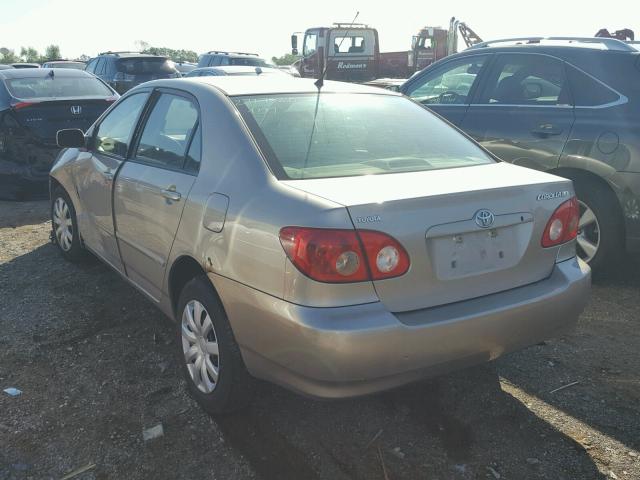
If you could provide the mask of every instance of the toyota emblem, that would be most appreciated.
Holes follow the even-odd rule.
[[[489,228],[494,224],[495,218],[494,214],[490,211],[486,209],[481,209],[474,215],[475,222],[479,227],[484,228]]]

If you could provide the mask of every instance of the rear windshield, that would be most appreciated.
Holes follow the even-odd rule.
[[[300,179],[350,176],[420,171],[460,167],[491,163],[493,159],[474,143],[423,107],[403,97],[371,94],[326,94],[240,96],[233,99],[277,177],[281,179]]]
[[[253,57],[249,57],[245,58],[243,57],[241,58],[229,58],[229,64],[231,65],[254,66],[258,66],[262,67],[267,65],[266,61],[262,59]]]
[[[46,76],[47,77],[27,78],[18,78],[5,80],[5,84],[13,97],[22,99],[45,98],[68,98],[99,97],[108,97],[114,95],[108,87],[95,77],[83,76],[74,77]]]
[[[118,60],[117,65],[118,71],[128,74],[169,74],[177,72],[175,65],[172,61],[162,58],[128,58]]]

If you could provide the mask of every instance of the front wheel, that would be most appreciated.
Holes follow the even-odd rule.
[[[246,369],[225,312],[207,277],[199,276],[187,283],[181,292],[176,317],[179,349],[178,356],[182,371],[187,383],[189,392],[205,411],[212,415],[226,414],[241,409],[249,403],[253,389],[253,380]]]
[[[81,241],[79,233],[75,209],[67,193],[62,188],[58,188],[53,191],[51,202],[52,237],[60,252],[64,258],[72,262],[78,262],[84,259],[86,254]]]

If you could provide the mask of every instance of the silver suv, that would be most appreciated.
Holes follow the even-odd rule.
[[[250,397],[254,376],[312,396],[330,398],[360,395],[383,390],[451,369],[491,359],[557,334],[573,324],[585,305],[590,287],[590,268],[575,256],[575,241],[578,225],[578,206],[570,180],[496,161],[487,151],[418,104],[395,93],[357,85],[325,82],[320,90],[310,81],[274,75],[262,77],[207,77],[149,82],[128,92],[87,131],[65,130],[58,132],[58,143],[65,148],[51,172],[51,208],[55,241],[64,257],[75,262],[88,249],[116,270],[177,323],[176,333],[184,371],[191,393],[207,411],[215,414],[242,407]]]

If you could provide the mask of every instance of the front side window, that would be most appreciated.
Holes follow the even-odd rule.
[[[162,93],[156,102],[144,128],[136,153],[135,157],[144,161],[160,166],[179,169],[183,168],[186,152],[198,120],[198,110],[192,101],[180,96]]]
[[[135,126],[148,97],[147,93],[139,93],[125,98],[119,102],[115,106],[98,126],[95,143],[95,151],[118,156],[124,158],[126,157]]]
[[[233,99],[252,132],[273,172],[279,179],[298,179],[398,173],[461,167],[494,162],[484,151],[456,130],[424,108],[400,96],[372,94],[349,94],[327,93],[321,94],[240,96]]]
[[[303,51],[303,56],[308,57],[314,54],[316,50],[317,46],[317,33],[307,33],[304,38]]]
[[[500,55],[485,90],[483,103],[515,105],[544,105],[553,106],[570,104],[569,90],[567,86],[563,62],[557,59],[542,55],[519,54]]]
[[[412,85],[408,95],[415,100],[427,105],[444,104],[466,104],[470,102],[469,94],[488,56],[474,56],[456,61],[444,66],[432,75],[426,75]]]

